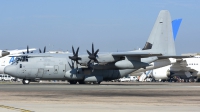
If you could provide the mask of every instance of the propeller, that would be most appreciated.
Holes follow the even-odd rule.
[[[26,54],[33,53],[33,51],[29,52],[29,46],[27,44],[27,52],[25,53],[24,51],[23,54],[25,54],[28,53]]]
[[[74,63],[71,59],[71,65],[68,61],[68,63],[71,69],[74,69]]]
[[[27,55],[29,52],[29,48],[27,44]]]
[[[42,49],[39,49],[39,53],[44,53],[46,52],[46,47],[45,45],[43,52],[40,50]]]
[[[72,45],[73,56],[69,56],[69,58],[75,62],[76,62],[76,66],[78,70],[78,64],[79,64],[78,60],[82,60],[80,59],[82,58],[78,57],[79,46],[76,51],[75,53],[75,51],[73,46]]]
[[[27,50],[28,51],[24,52],[21,53],[25,54],[28,53],[26,54],[33,53],[33,51],[30,52],[29,50],[29,46],[27,44]],[[27,61],[28,56],[23,56],[21,57],[23,61]]]
[[[97,49],[94,53],[94,46],[92,42],[92,53],[87,50],[88,56],[89,54],[88,58],[90,59],[88,63],[89,64],[92,60],[97,63],[98,63],[97,56],[98,51],[99,53],[99,49]]]

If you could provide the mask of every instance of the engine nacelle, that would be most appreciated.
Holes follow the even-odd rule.
[[[103,81],[103,76],[86,76],[84,80],[86,82],[99,82]]]
[[[3,57],[10,54],[10,52],[0,50],[0,57]]]
[[[147,63],[145,63],[137,61],[121,60],[123,61],[119,61],[115,63],[115,66],[120,69],[135,69],[144,68],[150,65]]]
[[[78,74],[76,69],[72,69],[74,70],[70,70],[65,73],[65,78],[67,78],[69,80],[83,80],[84,78],[84,74]]]
[[[170,58],[169,59],[172,65],[173,64],[179,62],[180,62],[184,59],[180,59]]]
[[[169,79],[171,75],[170,70],[170,66],[167,66],[165,67],[154,69],[152,75],[155,80],[159,80],[160,78],[162,80]]]

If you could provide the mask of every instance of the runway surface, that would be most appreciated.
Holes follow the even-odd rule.
[[[38,112],[56,112],[54,111],[64,112],[69,111],[78,112],[82,111],[83,112],[89,111],[102,112],[102,111],[106,112],[115,111],[119,112],[124,111],[129,111],[152,112],[159,111],[161,112],[176,111],[189,112],[187,111],[199,112],[200,108],[200,83],[151,83],[131,82],[123,83],[115,82],[111,83],[105,82],[100,85],[71,85],[67,83],[30,83],[30,85],[23,85],[20,83],[4,83],[0,82],[0,112],[27,112],[31,111]]]

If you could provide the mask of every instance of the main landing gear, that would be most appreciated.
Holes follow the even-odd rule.
[[[69,81],[70,84],[77,84],[77,81]]]
[[[22,82],[24,85],[28,85],[30,82],[31,81],[27,79],[23,79]]]
[[[97,85],[101,83],[100,81],[96,82],[90,82],[78,81],[69,81],[70,84],[77,84],[77,82],[80,84],[93,84]]]

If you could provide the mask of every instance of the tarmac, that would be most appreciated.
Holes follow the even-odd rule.
[[[148,82],[104,82],[99,85],[71,85],[65,82],[54,82],[31,83],[28,85],[24,85],[20,83],[12,82],[0,82],[0,112],[64,112],[68,111],[79,112],[86,112],[90,111],[101,112],[109,112],[113,111],[118,112],[125,112],[129,111],[142,112],[153,112],[157,111],[162,112],[168,112],[170,111],[175,112],[179,111],[184,112],[192,111],[193,112],[199,112],[200,108],[200,83],[177,83],[159,82],[151,83],[153,82],[146,83]]]

